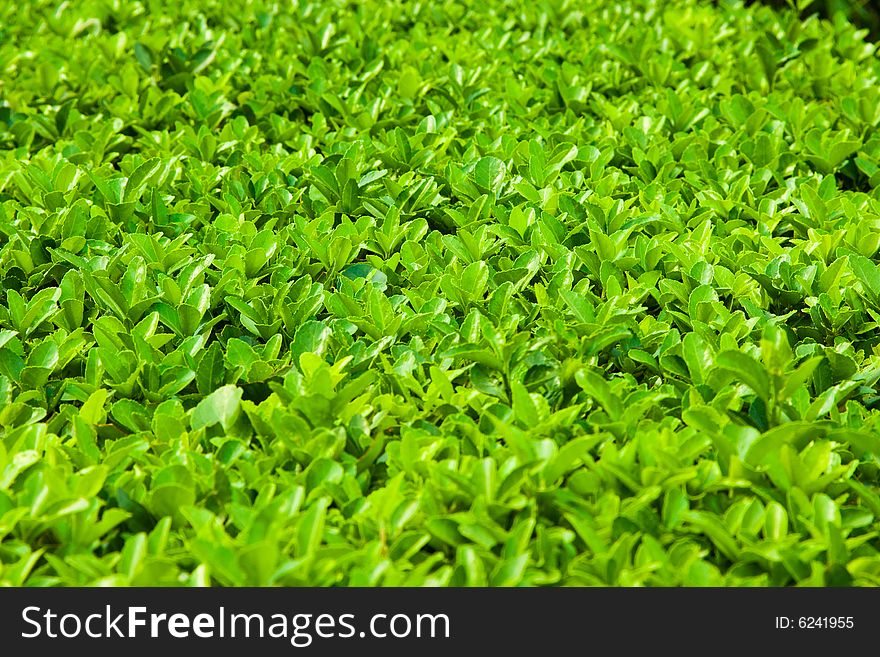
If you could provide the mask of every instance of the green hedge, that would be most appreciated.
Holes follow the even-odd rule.
[[[360,2],[237,0],[30,2],[0,6],[0,583],[11,585],[878,585],[880,310],[880,93],[876,49],[854,26],[762,7],[678,0]]]

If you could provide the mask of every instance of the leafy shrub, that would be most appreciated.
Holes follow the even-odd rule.
[[[34,0],[0,7],[0,582],[10,585],[878,585],[880,361],[880,95],[876,49],[854,26],[760,7],[681,0],[350,2],[90,0],[68,4]]]

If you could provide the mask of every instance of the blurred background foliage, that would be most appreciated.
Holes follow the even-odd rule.
[[[880,1],[874,0],[749,0],[746,4],[755,4],[759,2],[780,9],[787,7],[797,10],[804,16],[816,13],[823,18],[834,21],[845,20],[861,28],[868,30],[871,40],[876,41],[880,38]]]

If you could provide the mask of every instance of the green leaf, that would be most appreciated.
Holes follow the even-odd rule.
[[[296,553],[300,558],[313,557],[316,551],[322,542],[327,510],[332,499],[326,497],[321,497],[308,508],[302,516],[297,529],[296,540]]]
[[[474,182],[482,191],[487,192],[497,193],[500,189],[504,179],[506,171],[504,162],[494,157],[488,156],[480,159],[477,163],[474,169]]]
[[[153,158],[140,165],[129,177],[125,186],[123,198],[123,202],[131,202],[139,200],[150,180],[161,168],[161,161],[157,158]]]
[[[715,361],[718,366],[729,371],[738,379],[750,387],[759,398],[766,401],[770,398],[770,380],[762,365],[751,357],[739,351],[727,350],[718,354]]]
[[[206,397],[193,409],[190,422],[193,430],[197,430],[220,423],[224,430],[228,430],[235,422],[239,415],[242,390],[235,385],[226,385],[216,390]]]
[[[876,306],[880,307],[880,267],[863,256],[856,254],[849,255],[850,266],[853,272],[861,283],[865,295],[869,297]]]
[[[204,352],[200,360],[196,374],[196,381],[199,392],[204,395],[209,395],[220,387],[223,383],[225,376],[225,365],[223,352],[219,344],[215,342]]]

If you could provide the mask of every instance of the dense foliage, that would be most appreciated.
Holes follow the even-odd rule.
[[[880,585],[880,328],[880,67],[875,48],[856,27],[765,6],[691,0],[276,1],[28,0],[0,4],[0,578],[6,585]]]

